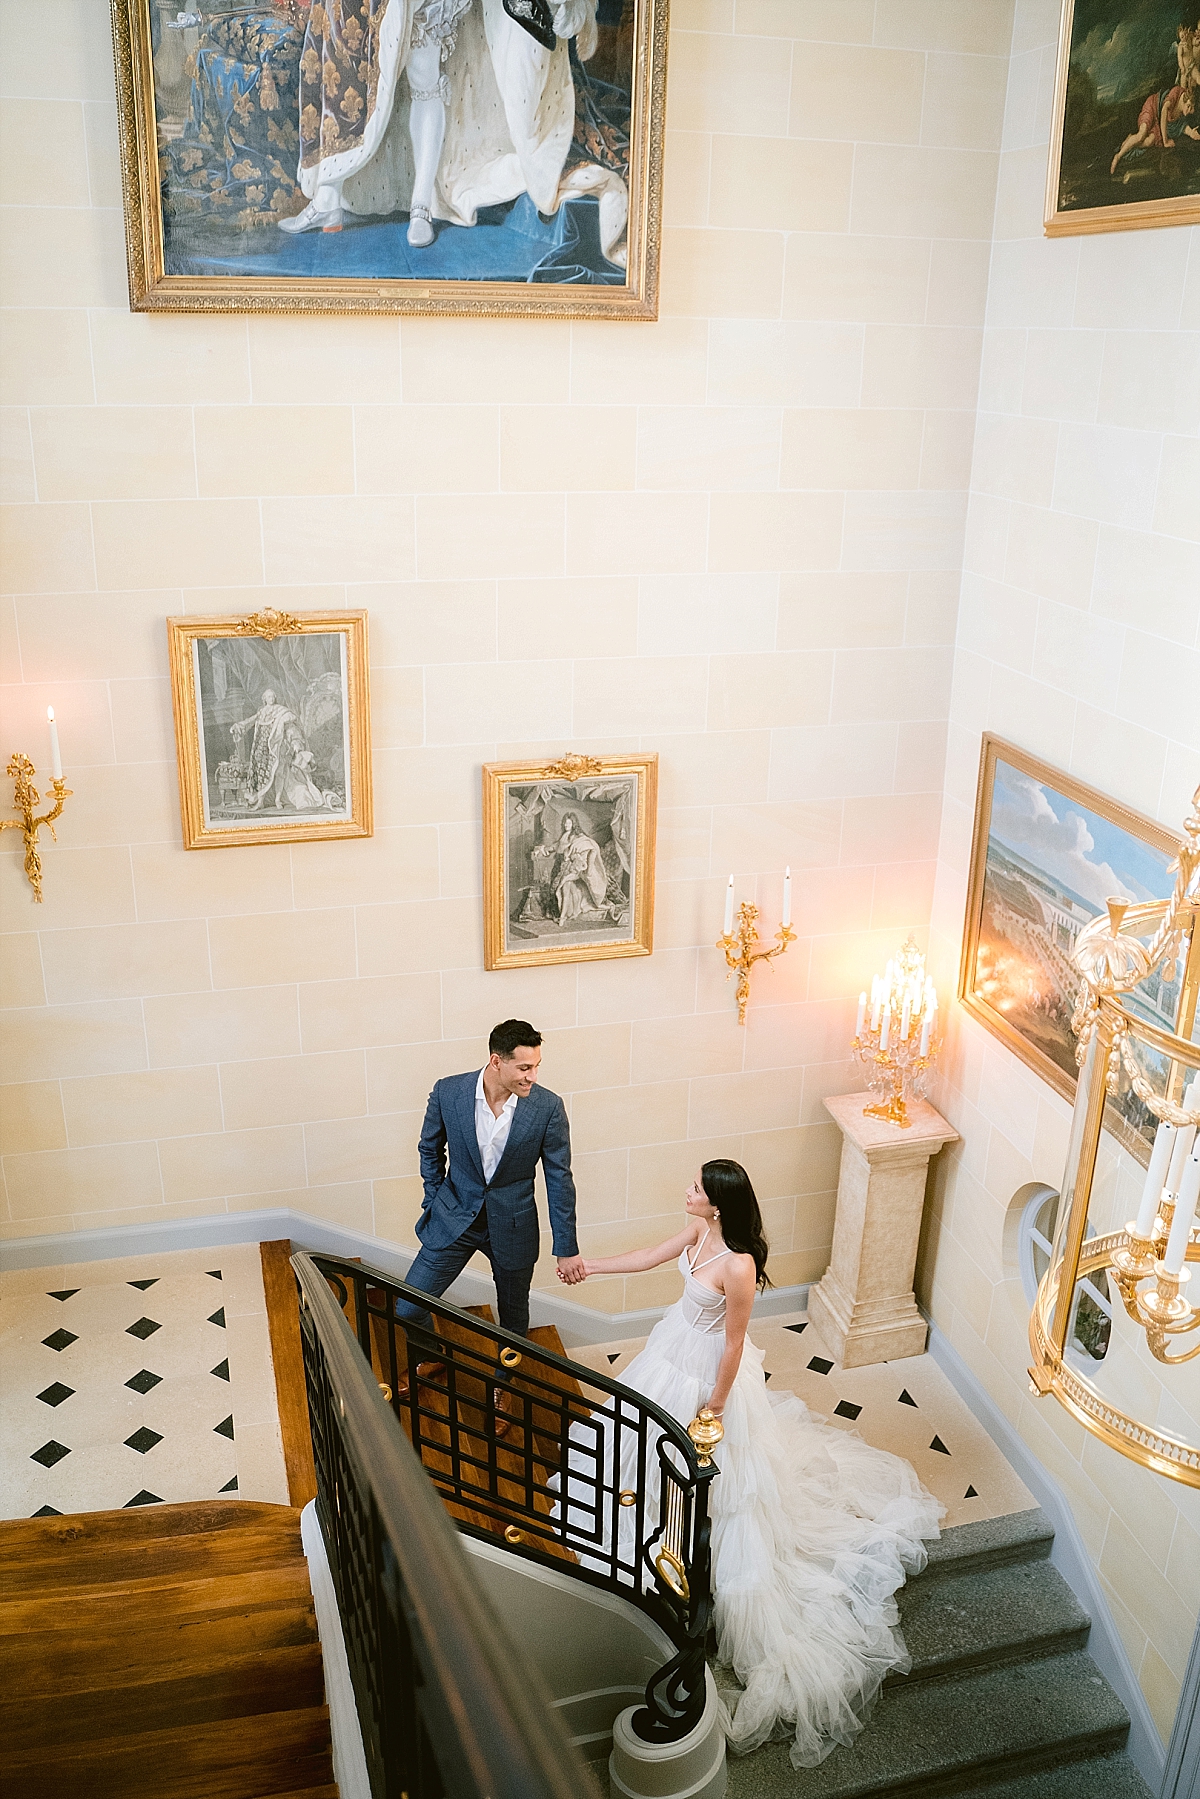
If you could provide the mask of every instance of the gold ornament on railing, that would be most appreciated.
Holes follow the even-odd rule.
[[[713,1451],[723,1439],[724,1431],[722,1421],[707,1407],[703,1407],[688,1426],[688,1434],[698,1453],[699,1467],[706,1468],[711,1465]]]
[[[758,939],[756,922],[760,908],[749,902],[742,902],[737,909],[737,929],[734,931],[734,878],[731,873],[728,882],[723,932],[715,947],[724,951],[728,973],[737,975],[736,993],[739,1025],[744,1025],[749,996],[750,973],[755,963],[771,961],[784,953],[797,936],[791,928],[791,880],[789,867],[785,870],[781,927],[776,934],[777,947],[769,949],[755,949]]]
[[[925,971],[925,960],[911,935],[895,958],[889,961],[884,975],[873,977],[870,1004],[865,991],[860,994],[852,1052],[867,1070],[868,1086],[884,1094],[879,1103],[864,1108],[864,1116],[880,1118],[901,1128],[910,1128],[907,1100],[920,1096],[941,1042],[934,1037],[938,1006],[936,990]]]
[[[1196,790],[1184,830],[1172,898],[1135,905],[1119,897],[1080,934],[1073,956],[1083,978],[1074,1019],[1081,1065],[1052,1261],[1039,1287],[1030,1326],[1033,1388],[1041,1397],[1052,1392],[1092,1433],[1145,1466],[1200,1489],[1200,1449],[1130,1417],[1095,1391],[1064,1359],[1077,1281],[1100,1270],[1116,1285],[1127,1316],[1144,1331],[1150,1355],[1170,1368],[1200,1355],[1200,1342],[1181,1350],[1179,1340],[1200,1329],[1200,1308],[1186,1297],[1193,1264],[1200,1262],[1200,1232],[1194,1227],[1200,1192],[1200,1044],[1193,1039],[1200,980],[1200,788]],[[1105,1104],[1125,1081],[1159,1123],[1137,1215],[1123,1230],[1088,1239],[1087,1222]],[[1134,1006],[1138,987],[1155,974],[1170,985],[1183,955],[1187,957],[1173,1033],[1149,1022]],[[1158,1081],[1149,1078],[1143,1056],[1158,1064]]]
[[[14,805],[21,818],[0,820],[0,831],[19,828],[23,833],[25,848],[24,869],[38,903],[42,903],[42,865],[38,845],[38,834],[43,825],[57,842],[54,825],[63,811],[65,799],[71,795],[63,780],[53,708],[47,708],[52,758],[54,803],[44,815],[36,816],[36,808],[42,796],[32,782],[36,771],[29,758],[18,751],[11,756],[6,772],[14,782]]]

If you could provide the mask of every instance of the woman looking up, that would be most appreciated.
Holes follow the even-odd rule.
[[[908,1463],[814,1417],[793,1393],[766,1390],[761,1353],[746,1335],[756,1291],[767,1284],[768,1247],[753,1186],[738,1162],[706,1161],[686,1193],[686,1227],[656,1248],[584,1262],[585,1276],[640,1272],[677,1258],[684,1291],[620,1378],[687,1425],[705,1405],[722,1419],[725,1436],[715,1455],[720,1470],[710,1489],[714,1615],[720,1660],[732,1666],[744,1689],[725,1725],[732,1749],[745,1753],[785,1729],[794,1735],[792,1764],[813,1767],[836,1745],[852,1742],[886,1674],[911,1665],[899,1629],[894,1593],[927,1559],[922,1539],[937,1537],[942,1506],[922,1488]],[[637,1443],[631,1442],[619,1486],[636,1485]]]

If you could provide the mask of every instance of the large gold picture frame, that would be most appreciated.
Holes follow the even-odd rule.
[[[1200,30],[1197,7],[1181,10],[1175,0],[1063,0],[1054,97],[1044,217],[1045,235],[1058,236],[1200,223]]]
[[[371,836],[373,831],[366,611],[338,611],[292,614],[268,608],[247,617],[175,617],[167,620],[184,849]]]
[[[484,926],[485,969],[491,970],[652,954],[658,755],[597,757],[569,754],[555,760],[488,764],[483,767]]]
[[[131,310],[156,312],[373,313],[654,320],[657,316],[668,0],[479,0],[422,11],[421,0],[212,0],[183,8],[181,0],[111,0]],[[439,151],[419,150],[415,103],[442,105],[445,138]],[[425,92],[430,32],[442,72]],[[420,174],[420,155],[433,156],[437,177]],[[316,209],[304,231],[292,231],[307,206]],[[431,179],[428,208],[416,203]]]
[[[1000,738],[983,735],[958,996],[968,1013],[1072,1105],[1077,1087],[1076,1040],[1071,1024],[1079,978],[1070,957],[1079,930],[1106,911],[1106,899],[1123,893],[1132,900],[1166,899],[1174,888],[1173,864],[1182,839],[1175,833]],[[1155,989],[1162,1017],[1147,1020],[1191,1036],[1200,971],[1200,939],[1196,939],[1170,981]],[[1106,1104],[1105,1126],[1142,1164],[1148,1163],[1155,1122],[1135,1095],[1125,1089]]]

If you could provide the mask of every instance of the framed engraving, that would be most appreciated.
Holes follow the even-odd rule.
[[[1049,236],[1200,223],[1200,9],[1164,0],[1063,0],[1044,221]]]
[[[488,764],[483,770],[485,968],[492,969],[652,954],[657,770],[657,755],[603,757],[567,755],[555,761]]]
[[[189,849],[372,835],[366,618],[364,611],[288,614],[268,608],[247,618],[172,618],[167,620],[184,846]]]
[[[657,303],[668,0],[188,0],[112,0],[131,306],[140,311],[407,313],[655,319]]]
[[[958,998],[969,1013],[1069,1102],[1074,1102],[1078,1070],[1072,1019],[1080,978],[1070,957],[1080,930],[1105,911],[1108,897],[1124,896],[1132,902],[1170,897],[1174,886],[1173,862],[1181,841],[1176,834],[1008,743],[986,733],[983,740]],[[1189,1037],[1193,1028],[1200,942],[1194,941],[1167,981],[1158,976],[1140,987],[1138,1002],[1150,1022]],[[1124,1086],[1106,1106],[1106,1127],[1143,1163],[1147,1162],[1156,1123],[1133,1091]]]

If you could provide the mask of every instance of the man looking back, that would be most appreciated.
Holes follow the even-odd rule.
[[[575,1189],[571,1173],[569,1123],[560,1097],[537,1085],[542,1037],[527,1021],[509,1019],[494,1027],[489,1039],[489,1060],[483,1069],[439,1080],[431,1092],[418,1146],[424,1190],[422,1212],[416,1228],[421,1247],[406,1277],[409,1284],[436,1298],[446,1291],[477,1250],[486,1255],[493,1269],[500,1326],[522,1336],[529,1330],[529,1290],[541,1243],[533,1177],[541,1160],[559,1275],[569,1285],[585,1278],[576,1236]],[[430,1327],[430,1314],[411,1302],[397,1301],[396,1318]]]

